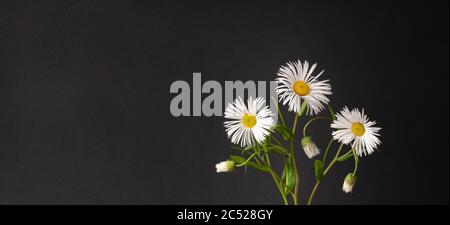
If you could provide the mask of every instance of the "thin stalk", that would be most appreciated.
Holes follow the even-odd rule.
[[[343,146],[343,144],[341,144],[338,149],[335,156],[328,166],[327,167],[323,173],[323,175],[322,180],[328,172],[333,166],[337,161],[337,157],[338,158]],[[307,205],[311,205],[313,197],[314,197],[317,190],[320,184],[320,181],[316,181],[316,183],[310,195],[308,200]]]
[[[356,151],[353,147],[351,151],[353,152],[354,158],[355,167],[354,168],[353,175],[357,175],[356,174],[358,167],[359,160],[357,154],[356,155]]]
[[[343,145],[344,144],[341,144],[338,149],[334,158],[332,161],[325,170],[323,175],[325,176],[327,173],[337,161],[337,158],[339,158],[339,155],[342,149]]]
[[[281,142],[275,137],[272,135],[269,136],[278,144],[278,145],[283,146]]]
[[[330,140],[325,151],[322,161],[323,164],[325,164],[325,161],[329,150],[333,141],[333,139],[330,139]]]
[[[320,117],[316,117],[311,119],[307,122],[303,128],[303,135],[304,137],[308,136],[306,134],[307,129],[311,123],[317,120],[321,119],[325,119],[333,121],[332,120],[332,119],[328,117],[324,116],[318,116]]]
[[[307,204],[308,205],[310,205],[315,194],[320,184],[320,181],[317,181],[312,191],[310,196],[309,197]]]
[[[236,165],[236,167],[240,167],[246,165],[256,154],[256,152],[252,154],[247,160],[240,164]]]
[[[296,128],[296,126],[298,122],[299,115],[300,114],[296,113],[294,120],[292,131],[294,135],[295,134]]]
[[[268,171],[271,175],[282,197],[285,205],[288,205],[289,203],[283,190],[280,184],[281,182],[281,180],[277,174],[267,162],[258,154],[256,154],[256,158],[253,158],[260,164],[265,165],[268,169]],[[258,159],[259,157],[259,161]]]
[[[284,126],[286,126],[285,123],[284,119],[279,107],[278,103],[272,95],[272,99],[274,103],[280,117],[281,121]]]
[[[279,191],[283,199],[284,204],[286,205],[290,204],[289,203],[284,192],[281,187],[280,183],[281,183],[278,176],[275,171],[271,168],[269,166],[269,172],[272,176],[273,179],[276,184]]]
[[[336,115],[334,110],[331,105],[327,104],[328,108],[328,109],[333,120],[336,120]]]
[[[290,143],[290,148],[292,161],[295,173],[295,178],[296,178],[293,200],[294,200],[294,204],[296,205],[298,204],[298,200],[300,185],[300,178],[296,161],[295,157],[294,144],[294,140],[291,140]],[[295,138],[295,133],[296,127],[298,120],[299,115],[300,114],[296,113],[292,130]]]
[[[266,161],[269,167],[270,166],[271,166],[270,158],[268,153],[265,153]]]

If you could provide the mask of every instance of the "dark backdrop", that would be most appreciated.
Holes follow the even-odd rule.
[[[359,180],[353,194],[347,196],[340,190],[343,178],[352,168],[352,161],[335,167],[319,189],[315,203],[324,204],[399,204],[448,203],[449,184],[448,55],[448,1],[356,2],[338,1],[326,2],[234,2],[198,1],[194,2],[115,1],[0,1],[0,204],[280,204],[281,200],[270,176],[249,171],[246,175],[242,171],[232,174],[216,174],[214,165],[232,153],[220,117],[171,117],[168,104],[174,95],[169,93],[170,83],[179,79],[191,82],[193,72],[202,72],[204,80],[273,80],[279,66],[290,60],[303,59],[318,63],[333,86],[332,104],[336,107],[364,107],[368,113],[383,129],[381,150],[363,159],[360,167]],[[300,151],[298,155],[303,185],[301,200],[303,203],[314,182],[312,164]],[[327,126],[323,123],[312,130],[319,144],[324,145],[330,134],[318,132]]]

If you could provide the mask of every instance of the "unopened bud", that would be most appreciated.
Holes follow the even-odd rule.
[[[301,142],[302,144],[303,149],[308,158],[310,158],[310,159],[319,154],[320,154],[320,150],[310,137],[307,136],[307,137],[302,138]]]
[[[352,190],[357,180],[357,178],[353,173],[349,173],[345,178],[342,188],[342,190],[346,193],[352,192]]]
[[[233,171],[235,166],[235,162],[231,160],[226,160],[228,161],[219,162],[221,163],[216,164],[216,172],[218,173],[225,172],[229,172]]]

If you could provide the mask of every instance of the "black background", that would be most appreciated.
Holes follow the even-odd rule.
[[[344,175],[352,170],[352,162],[336,166],[322,184],[314,202],[318,204],[415,204],[448,203],[449,160],[448,97],[448,1],[302,2],[234,2],[198,1],[192,2],[115,1],[0,1],[0,204],[280,204],[281,200],[269,176],[250,171],[246,174],[241,170],[233,174],[215,174],[215,162],[225,160],[231,152],[220,117],[172,117],[169,110],[169,103],[174,95],[169,93],[171,82],[182,79],[191,83],[192,72],[202,72],[203,81],[216,80],[222,83],[226,80],[273,80],[279,66],[291,60],[301,59],[319,63],[319,69],[327,70],[323,76],[330,79],[333,88],[332,103],[335,107],[364,107],[369,115],[383,128],[380,151],[362,159],[357,186],[350,196],[340,190]],[[298,157],[302,176],[301,203],[314,185],[313,164],[299,150]],[[322,147],[330,136],[325,123],[310,131]]]

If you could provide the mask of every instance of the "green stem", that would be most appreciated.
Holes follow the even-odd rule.
[[[256,154],[256,152],[252,154],[247,160],[240,164],[236,165],[236,167],[240,167],[246,165]]]
[[[265,153],[266,161],[269,167],[270,166],[271,166],[270,158],[268,154],[269,153]]]
[[[295,206],[296,205],[298,204],[298,200],[300,184],[300,178],[296,161],[295,157],[294,146],[294,140],[291,140],[290,143],[290,147],[292,162],[295,173],[295,186],[293,198]],[[296,113],[292,130],[293,134],[295,135],[296,126],[298,121],[299,114],[297,113]]]
[[[268,171],[271,175],[283,199],[284,204],[287,205],[288,205],[288,201],[284,192],[281,187],[280,182],[281,184],[281,180],[277,174],[272,168],[269,164],[270,163],[266,163],[262,157],[258,154],[256,154],[256,156],[255,160],[258,161],[258,164],[261,164],[262,161],[262,165],[266,166],[268,169]],[[258,158],[261,160],[260,162],[258,159]]]
[[[298,170],[296,161],[294,151],[294,145],[293,141],[291,141],[290,146],[291,152],[291,156],[293,167],[295,174],[295,182],[294,193],[293,198],[295,206],[296,205],[298,204],[298,199],[299,189],[300,181],[300,177],[298,173]]]
[[[292,132],[295,136],[296,127],[298,122],[299,115],[300,114],[296,113],[294,120],[292,131]]]
[[[262,164],[260,160],[257,159],[259,158],[254,158],[254,159],[259,165],[263,165]]]
[[[322,119],[333,120],[329,117],[324,116],[320,116],[311,119],[307,122],[303,128],[303,137],[307,137],[307,130],[309,126],[310,125],[315,121],[320,120],[318,119]],[[332,143],[333,139],[331,139],[328,144],[323,157],[322,163],[324,164],[325,162],[326,157],[328,153],[330,147]]]
[[[314,187],[308,200],[307,205],[310,205],[312,201],[313,197],[315,194],[320,184],[320,181],[317,181]]]
[[[255,162],[260,165],[263,165],[260,160],[257,159],[259,158],[254,158]],[[251,154],[247,151],[242,152],[250,156],[251,156],[256,153],[255,151],[253,154]]]
[[[352,154],[353,154],[353,149],[350,150],[339,157],[339,158],[343,158],[348,156]]]
[[[276,183],[278,189],[283,199],[284,204],[287,205],[289,204],[285,194],[281,187],[279,178],[275,171],[271,168],[269,166],[269,172],[272,176],[272,179],[273,177],[275,183]]]
[[[337,161],[337,158],[339,158],[339,155],[342,149],[343,145],[344,144],[341,144],[338,149],[334,158],[325,170],[323,174],[325,176],[327,173]]]
[[[327,104],[327,106],[333,120],[336,120],[336,115],[334,109],[330,106],[332,105]]]
[[[278,144],[278,145],[283,146],[281,142],[275,137],[272,135],[269,136]]]
[[[357,175],[356,174],[358,167],[359,160],[357,154],[356,155],[356,151],[353,147],[351,151],[353,152],[355,165],[353,173],[353,175]]]
[[[278,103],[272,95],[272,99],[274,103],[280,117],[281,121],[284,126],[286,126],[285,122],[279,107]]]
[[[328,172],[333,166],[337,161],[337,157],[338,158],[343,146],[343,144],[341,144],[338,149],[335,156],[328,166],[327,167],[323,173],[323,175],[322,180]],[[320,184],[320,181],[316,181],[316,183],[312,191],[308,200],[307,205],[311,205],[312,201],[313,198]]]
[[[305,125],[303,129],[303,136],[305,137],[307,136],[306,133],[308,126],[313,122],[320,119],[325,119],[333,121],[332,120],[332,119],[328,117],[322,116],[318,116],[320,117],[316,117],[309,120]]]
[[[267,166],[267,164],[264,159],[265,158],[262,158],[260,154],[256,154],[257,158],[256,156],[255,160],[261,162],[259,163],[263,163],[261,164]],[[259,161],[258,159],[259,157]]]
[[[323,164],[325,164],[325,161],[329,150],[333,141],[333,139],[330,139],[330,140],[325,151],[322,161]]]
[[[283,187],[284,188],[289,192],[289,195],[290,193],[293,197],[295,194],[291,191],[293,190],[289,190],[291,189],[287,186],[288,185],[283,182],[282,183],[280,179],[280,183]]]

